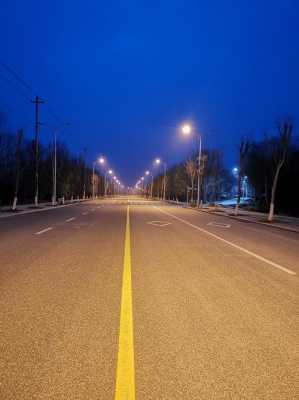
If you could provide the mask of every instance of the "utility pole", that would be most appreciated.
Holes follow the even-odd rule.
[[[55,129],[54,131],[54,145],[53,164],[53,183],[52,202],[52,206],[55,206],[57,201],[57,133]]]
[[[36,96],[34,100],[31,100],[31,103],[35,104],[35,195],[34,202],[36,207],[38,206],[39,194],[39,128],[40,124],[39,119],[39,105],[44,103],[45,102],[38,97],[40,96]]]
[[[16,152],[15,157],[16,157],[15,161],[16,165],[16,169],[15,188],[14,199],[12,207],[12,210],[15,211],[17,206],[18,195],[19,187],[20,174],[21,154],[21,148],[23,135],[23,131],[21,128],[18,132],[17,137],[17,141]]]

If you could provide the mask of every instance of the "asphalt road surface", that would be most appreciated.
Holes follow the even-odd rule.
[[[0,219],[0,398],[5,400],[60,399],[104,400],[249,399],[299,399],[299,234],[293,233],[155,202],[119,200],[97,201],[46,211]]]

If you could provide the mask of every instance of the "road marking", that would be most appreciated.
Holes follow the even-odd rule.
[[[211,226],[223,228],[229,228],[232,226],[229,224],[217,222],[210,222],[206,225]]]
[[[68,219],[64,222],[70,222],[76,219],[75,217],[72,217]]]
[[[89,213],[87,212],[83,212],[82,215],[87,215]]]
[[[148,224],[159,227],[164,227],[171,224],[170,222],[164,221],[150,221],[146,223]]]
[[[276,263],[261,256],[238,245],[223,238],[193,224],[162,209],[156,206],[152,206],[157,209],[161,212],[174,218],[190,226],[199,231],[204,233],[229,245],[259,260],[264,262],[273,267],[278,269],[291,275],[296,275],[296,272],[293,271]]]
[[[49,228],[46,228],[40,231],[35,233],[35,235],[39,235],[49,231],[53,229],[52,227],[47,227]]]
[[[127,211],[125,242],[123,276],[121,302],[120,327],[118,355],[116,379],[115,400],[135,400],[135,380],[134,357],[133,325],[132,298],[131,264],[130,224],[129,208],[128,205]]]

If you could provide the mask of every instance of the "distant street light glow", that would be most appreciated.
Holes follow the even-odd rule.
[[[192,129],[191,125],[187,124],[184,124],[182,127],[182,133],[185,135],[190,135],[192,131]]]

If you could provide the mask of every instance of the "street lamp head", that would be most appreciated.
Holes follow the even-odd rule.
[[[107,172],[111,175],[113,174],[113,171],[111,169]]]
[[[141,177],[142,182],[144,179],[144,177]]]
[[[182,133],[187,136],[191,134],[192,130],[192,126],[189,124],[184,124],[182,127]]]
[[[105,162],[105,161],[104,157],[100,157],[98,160],[98,161],[100,164],[104,164]]]
[[[145,173],[147,175],[151,174],[149,173],[151,172],[147,170]]]
[[[234,174],[238,173],[238,168],[236,167],[233,168],[233,173],[236,173]]]
[[[159,165],[161,163],[161,159],[160,158],[156,158],[155,160],[155,164]]]

